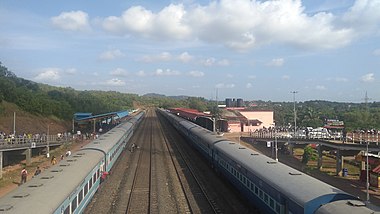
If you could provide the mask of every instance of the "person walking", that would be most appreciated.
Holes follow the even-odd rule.
[[[57,161],[55,156],[52,156],[51,163],[53,165],[57,164]]]
[[[34,176],[36,176],[40,174],[41,172],[41,170],[39,166],[37,166],[37,168],[34,174]]]
[[[24,183],[26,183],[28,173],[25,167],[24,167],[21,172],[21,180],[20,185]]]

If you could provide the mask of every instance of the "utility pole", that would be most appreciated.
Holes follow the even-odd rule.
[[[369,148],[368,150],[369,142],[368,136],[367,134],[366,145],[366,178],[366,202],[369,203],[370,203],[369,188],[369,156]],[[365,107],[368,114],[369,116],[369,111],[368,102],[370,99],[367,94],[367,91],[366,91],[364,100],[365,102]]]
[[[296,107],[295,96],[297,92],[298,94],[298,91],[292,91],[289,93],[293,93],[293,101],[294,107],[293,105],[294,109],[293,107],[294,113],[294,137],[296,137],[296,127],[297,129],[296,116],[297,118],[296,110],[295,105]]]
[[[368,203],[370,202],[369,191],[369,162],[368,158],[369,154],[368,152],[369,152],[368,146],[369,142],[367,140],[366,145],[366,154],[367,152],[366,159],[366,202]]]
[[[15,138],[16,130],[16,112],[14,112],[13,123],[13,134]]]

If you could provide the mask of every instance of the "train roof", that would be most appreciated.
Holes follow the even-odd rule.
[[[246,147],[241,146],[234,142],[230,141],[222,141],[214,145],[222,153],[235,161],[240,165],[252,173],[270,186],[281,192],[293,201],[303,207],[314,206],[315,202],[320,205],[324,201],[331,201],[341,199],[356,199],[355,197],[339,189],[301,172],[286,165],[276,161],[266,156]]]
[[[189,130],[193,133],[197,135],[198,137],[202,138],[204,142],[207,142],[213,144],[217,142],[222,140],[226,140],[224,137],[213,132],[189,121],[185,120],[183,121],[182,121],[179,123],[185,127],[185,128]]]
[[[121,124],[104,134],[99,137],[99,138],[92,141],[83,147],[82,150],[85,149],[94,148],[107,152],[114,146],[116,142],[118,142],[127,131],[128,129],[132,127],[132,123],[128,122],[124,122],[126,123]]]
[[[368,208],[364,202],[355,200],[339,200],[341,201],[336,201],[326,204],[323,205],[314,213],[317,214],[331,213],[338,214],[345,214],[349,213],[362,214],[369,214],[380,213],[380,211],[379,210],[375,211],[371,209]]]
[[[33,178],[6,195],[0,198],[0,210],[6,211],[6,213],[53,213],[62,203],[67,198],[74,192],[76,187],[80,185],[91,170],[93,170],[101,158],[105,158],[103,154],[99,152],[87,151],[79,151],[74,153],[66,159],[62,160],[57,164],[45,170],[39,175]]]

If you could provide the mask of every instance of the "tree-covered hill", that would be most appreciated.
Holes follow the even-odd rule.
[[[192,108],[201,111],[210,111],[213,113],[218,114],[215,101],[207,100],[201,97],[176,96],[172,97],[152,93],[141,96],[134,94],[130,94],[113,91],[80,91],[69,88],[56,87],[27,80],[18,77],[4,66],[0,63],[0,104],[3,100],[9,103],[13,103],[24,111],[38,116],[49,117],[54,117],[63,120],[71,120],[74,112],[89,112],[97,114],[115,111],[132,109],[140,107],[144,107],[155,106],[167,108],[178,107]],[[347,130],[366,129],[380,129],[380,102],[364,103],[345,103],[315,100],[313,101],[297,102],[296,106],[297,118],[297,125],[305,127],[310,126],[315,127],[322,126],[326,119],[335,119],[344,121]],[[250,109],[269,110],[274,110],[276,125],[287,126],[294,123],[294,102],[275,102],[258,100],[254,102],[256,105]],[[0,106],[0,114],[3,113]]]
[[[36,83],[32,81],[19,78],[0,63],[0,102],[4,100],[10,103],[14,103],[20,108],[25,111],[35,115],[46,116],[54,116],[58,118],[67,120],[71,119],[74,112],[90,112],[96,114],[114,111],[133,109],[134,102],[138,99],[138,95],[121,93],[113,91],[103,92],[105,91],[78,91],[71,88],[65,88],[57,87]]]

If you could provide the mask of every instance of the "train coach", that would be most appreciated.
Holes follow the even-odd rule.
[[[343,213],[338,210],[355,210],[355,213],[374,213],[374,211],[365,206],[365,204],[356,197],[330,185],[283,164],[243,146],[222,137],[182,118],[176,116],[167,111],[160,109],[159,111],[181,134],[185,136],[192,145],[207,159],[217,172],[222,174],[247,200],[264,213],[274,213],[278,214],[293,213]]]
[[[0,199],[0,213],[44,213],[67,214],[82,213],[99,187],[102,175],[109,172],[133,133],[135,128],[143,118],[145,112],[141,112],[127,120],[88,144],[81,149],[57,164],[44,171],[27,182],[1,198]]]

